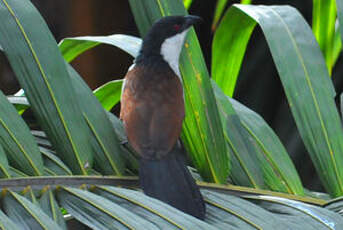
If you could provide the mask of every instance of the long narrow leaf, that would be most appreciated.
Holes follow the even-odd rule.
[[[29,175],[43,175],[43,161],[37,145],[27,126],[23,120],[19,115],[14,107],[7,100],[5,95],[0,91],[0,142],[4,149],[7,153],[8,160],[16,167],[22,171]]]
[[[0,210],[0,229],[5,230],[20,230],[20,227],[17,225],[10,219]]]
[[[214,18],[212,24],[212,29],[213,31],[217,29],[216,28],[220,20],[220,19],[224,12],[227,4],[228,2],[228,0],[217,0],[214,16]]]
[[[230,100],[241,121],[241,123],[258,145],[261,150],[261,154],[265,161],[261,161],[260,164],[263,170],[265,181],[269,188],[275,191],[280,191],[300,195],[304,195],[304,191],[298,174],[287,152],[279,139],[273,131],[263,119],[259,115],[233,99]]]
[[[271,51],[275,63],[277,68],[294,117],[301,136],[316,168],[320,178],[327,191],[334,196],[338,196],[343,194],[343,168],[338,166],[343,164],[343,155],[339,153],[343,152],[343,134],[338,113],[333,98],[335,93],[327,71],[326,65],[320,50],[310,28],[302,17],[294,8],[287,6],[260,6],[236,5],[228,11],[227,16],[240,14],[241,20],[253,25],[257,22],[261,27]]]
[[[79,105],[74,93],[74,89],[70,83],[70,78],[66,69],[64,61],[59,51],[56,43],[46,24],[38,12],[33,6],[30,1],[12,0],[0,0],[0,43],[21,85],[22,86],[36,116],[45,132],[46,132],[57,151],[65,160],[74,173],[85,174],[87,166],[92,165],[93,156],[91,142],[88,141],[90,132],[84,119],[80,119],[82,115]]]
[[[43,156],[44,166],[46,167],[45,171],[48,171],[50,175],[72,175],[72,173],[70,169],[66,166],[64,162],[60,159],[50,150],[43,147],[40,147],[40,150]]]
[[[212,89],[208,73],[195,32],[191,30],[186,41],[185,47],[180,58],[180,68],[183,78],[185,97],[186,117],[183,125],[183,129],[181,137],[188,152],[194,164],[203,178],[208,181],[214,181],[218,183],[225,183],[229,172],[230,163],[218,110]],[[181,1],[167,0],[148,0],[144,1],[136,0],[129,0],[138,27],[142,35],[144,36],[154,21],[164,16],[171,15],[185,15],[186,11]]]
[[[205,200],[209,205],[207,206],[213,206],[211,212],[214,215],[211,215],[208,221],[212,223],[217,225],[218,229],[226,229],[232,226],[237,227],[234,229],[281,229],[289,229],[285,223],[281,223],[280,219],[272,213],[252,203],[230,195],[226,195],[220,194],[205,190],[202,191]],[[218,219],[225,220],[227,221],[218,221]]]
[[[160,227],[159,229],[199,229],[213,230],[218,228],[213,227],[206,223],[194,217],[181,212],[173,207],[166,204],[160,201],[147,196],[140,192],[120,188],[108,187],[97,187],[94,192],[116,203],[120,204],[125,203],[129,208],[131,210],[138,215],[142,215],[146,219],[152,221]],[[161,222],[163,220],[170,223],[165,223]],[[161,228],[163,225],[168,227]],[[138,206],[136,210],[133,207]]]
[[[259,206],[276,213],[280,213],[282,217],[287,216],[286,221],[290,224],[292,223],[298,225],[299,221],[302,220],[303,224],[301,225],[302,229],[324,229],[335,230],[341,226],[343,226],[343,218],[339,215],[327,209],[322,208],[311,205],[298,202],[282,198],[266,196],[249,196],[248,199],[259,203]]]
[[[105,44],[112,45],[116,46],[122,49],[124,47],[126,52],[133,56],[137,56],[138,51],[135,47],[140,46],[140,39],[132,36],[127,35],[115,34],[116,35],[104,36],[88,36],[68,38],[63,39],[59,44],[59,47],[63,56],[67,62],[70,62],[76,58],[77,56],[86,51],[101,44]]]
[[[40,197],[39,202],[40,206],[45,213],[59,225],[62,229],[67,230],[67,226],[63,216],[60,208],[54,196],[53,190],[49,189],[46,191],[44,191],[43,195]]]
[[[233,96],[237,80],[242,63],[246,48],[252,32],[256,24],[253,20],[242,20],[242,14],[236,7],[232,7],[225,15],[215,33],[212,45],[212,77],[222,89],[225,94],[231,97]]]
[[[315,36],[324,55],[329,73],[331,76],[332,69],[334,64],[333,60],[334,56],[333,52],[335,35],[336,11],[336,0],[313,0],[312,28]]]
[[[91,90],[78,74],[70,65],[66,63],[71,78],[71,82],[76,90],[76,96],[80,98],[80,104],[83,111],[83,117],[86,121],[94,137],[95,144],[94,145],[94,151],[96,167],[99,171],[106,175],[123,175],[125,170],[125,163],[120,153],[121,149],[119,140],[109,120],[105,110],[104,110],[99,102],[93,94]]]
[[[217,101],[218,106],[224,127],[224,133],[227,142],[230,147],[232,155],[232,171],[230,176],[235,184],[245,186],[249,186],[257,188],[264,188],[265,186],[263,179],[262,171],[259,163],[258,163],[257,153],[254,144],[248,135],[249,135],[243,127],[238,116],[234,110],[231,104],[228,99],[225,95],[215,83],[212,83]]]
[[[10,170],[7,157],[4,150],[2,146],[0,144],[0,178],[7,178],[11,177],[10,174]]]
[[[29,230],[33,229],[38,230],[63,230],[37,206],[25,198],[13,192],[9,191],[3,198],[3,207],[5,212],[9,218],[13,221],[19,226],[21,230]]]
[[[112,202],[107,199],[89,192],[78,189],[68,188],[62,188],[62,190],[57,192],[57,196],[60,202],[65,209],[77,219],[87,225],[93,229],[99,229],[103,230],[108,229],[128,229],[132,230],[137,229],[150,229],[152,230],[159,229],[153,225],[153,224],[124,208]]]

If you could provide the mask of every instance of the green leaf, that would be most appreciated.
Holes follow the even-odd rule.
[[[203,178],[208,181],[213,181],[217,183],[225,183],[229,172],[230,163],[218,110],[212,89],[208,73],[197,38],[193,29],[189,33],[182,53],[180,59],[180,70],[182,74],[185,94],[185,100],[186,116],[183,124],[182,139],[186,149],[191,158],[193,163]],[[139,30],[142,35],[146,34],[153,22],[163,16],[172,15],[182,15],[186,14],[182,1],[162,0],[148,0],[144,1],[134,0],[129,1]]]
[[[97,98],[103,107],[108,111],[109,111],[118,103],[119,103],[121,96],[121,92],[123,80],[113,80],[101,86],[94,91],[94,94]]]
[[[183,0],[184,5],[186,9],[189,9],[193,1],[194,0]]]
[[[241,11],[235,7],[231,7],[224,16],[218,28],[215,33],[212,45],[212,77],[222,89],[225,94],[231,97],[233,96],[237,80],[249,39],[256,24],[256,22],[250,19],[242,20],[243,16]]]
[[[28,175],[24,173],[17,169],[10,166],[9,170],[10,172],[11,177],[28,177]]]
[[[212,214],[207,221],[214,224],[218,229],[231,229],[231,227],[235,226],[235,229],[273,229],[277,222],[277,229],[289,229],[285,223],[282,223],[280,219],[272,213],[267,211],[260,207],[252,203],[232,195],[225,195],[213,192],[206,190],[202,190],[203,196],[207,203],[213,207],[209,210]],[[219,220],[227,220],[225,221],[217,221]]]
[[[57,191],[57,196],[60,203],[64,208],[78,220],[93,229],[153,229],[159,229],[143,218],[118,205],[111,202],[107,199],[89,192],[78,189],[70,188],[63,188],[59,191]]]
[[[303,222],[300,229],[328,229],[335,230],[339,226],[343,226],[343,218],[339,215],[327,209],[322,208],[307,204],[302,203],[297,201],[290,200],[282,198],[269,196],[247,196],[248,199],[258,203],[259,206],[264,208],[272,212],[281,217],[286,217],[285,219],[288,224],[292,223],[297,224],[294,226],[299,226],[299,221]]]
[[[132,36],[119,34],[107,36],[88,36],[68,38],[63,39],[59,44],[59,47],[63,56],[67,62],[71,62],[73,60],[78,56],[84,52],[88,50],[101,44],[106,44],[115,46],[123,49],[131,55],[136,57],[138,54],[137,46],[140,46],[141,42],[138,38]]]
[[[212,24],[212,29],[213,31],[216,30],[218,24],[222,15],[223,14],[228,2],[228,0],[217,0],[214,16],[214,18]]]
[[[80,104],[83,111],[83,117],[86,121],[94,137],[93,141],[97,141],[94,145],[95,167],[102,173],[106,175],[123,175],[125,170],[125,163],[120,153],[121,151],[119,140],[109,120],[105,110],[102,107],[98,100],[94,96],[92,91],[74,69],[70,65],[66,63],[71,79],[72,84],[76,90],[76,95],[80,100]]]
[[[236,5],[227,12],[229,18],[231,14],[240,14],[241,20],[253,25],[257,22],[260,25],[265,36],[281,79],[293,115],[302,138],[315,166],[321,180],[324,186],[329,193],[334,196],[338,196],[343,194],[343,168],[339,167],[343,162],[343,157],[341,153],[343,150],[343,134],[338,113],[335,106],[334,97],[335,92],[329,77],[325,62],[315,39],[310,28],[300,14],[294,8],[287,6],[266,6]]]
[[[259,164],[262,168],[264,175],[265,183],[274,191],[286,192],[291,194],[304,195],[304,190],[297,172],[286,150],[277,136],[274,132],[263,119],[263,118],[256,113],[235,100],[230,98],[232,105],[239,117],[242,125],[250,135],[252,139],[256,142],[260,149],[259,156],[260,161]]]
[[[40,197],[39,202],[41,209],[62,228],[62,229],[67,230],[66,222],[65,221],[59,206],[55,198],[54,199],[54,194],[52,190],[50,189],[46,190],[48,191],[44,191],[43,195]]]
[[[252,0],[241,0],[241,4],[251,4],[252,2]]]
[[[331,75],[334,64],[334,53],[333,55],[334,49],[335,30],[336,16],[336,0],[313,0],[313,5],[312,26],[313,32],[317,40],[325,58],[327,67],[330,75]]]
[[[160,201],[147,196],[140,192],[125,189],[106,186],[107,187],[96,187],[94,191],[95,193],[100,195],[115,203],[123,205],[124,204],[130,210],[137,215],[141,215],[147,220],[152,222],[160,228],[157,229],[202,229],[211,230],[216,228],[200,220],[182,212]]]
[[[70,169],[66,166],[64,162],[59,159],[52,151],[43,147],[40,147],[40,152],[42,153],[44,162],[44,166],[46,167],[45,171],[49,172],[49,175],[72,175],[72,173]]]
[[[27,126],[23,120],[19,115],[14,107],[7,100],[5,95],[1,91],[0,93],[0,142],[7,154],[7,157],[11,164],[19,169],[29,175],[43,175],[43,161],[37,145]]]
[[[93,158],[91,142],[89,140],[90,132],[84,119],[80,119],[82,115],[74,90],[70,82],[70,78],[66,69],[64,61],[53,37],[44,21],[30,1],[10,0],[0,0],[0,43],[23,89],[40,124],[59,154],[63,158],[74,173],[86,174],[86,167],[92,164]]]
[[[20,230],[20,227],[17,225],[10,219],[0,210],[0,229],[5,230]]]
[[[11,177],[10,172],[10,170],[7,157],[4,150],[2,146],[0,144],[0,178],[9,178]]]
[[[7,96],[7,98],[10,102],[10,103],[14,105],[20,115],[22,115],[30,106],[30,105],[26,97],[24,96]]]
[[[219,110],[224,126],[224,134],[227,142],[231,150],[232,162],[232,171],[230,176],[235,184],[244,186],[248,186],[258,188],[265,188],[261,167],[258,163],[257,153],[254,147],[254,144],[251,140],[248,135],[249,135],[243,127],[238,116],[237,115],[228,99],[218,86],[213,82],[212,86],[214,90]]]
[[[60,227],[37,206],[25,198],[13,192],[9,191],[4,197],[2,202],[3,208],[9,218],[19,226],[20,226],[20,229],[25,230],[35,229],[36,230],[63,230]]]
[[[338,198],[331,200],[324,205],[325,208],[340,214],[342,217],[343,209],[343,197],[338,197]]]

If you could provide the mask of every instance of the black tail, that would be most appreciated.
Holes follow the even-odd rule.
[[[163,159],[159,160],[152,160],[140,159],[140,183],[143,190],[146,195],[153,197],[171,205],[172,206],[182,211],[200,219],[204,219],[205,215],[205,205],[201,194],[198,187],[190,173],[186,167],[183,157],[181,154],[170,153],[170,155]]]

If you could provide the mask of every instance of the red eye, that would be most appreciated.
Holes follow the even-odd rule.
[[[179,31],[181,27],[179,24],[174,24],[173,27],[175,31]]]

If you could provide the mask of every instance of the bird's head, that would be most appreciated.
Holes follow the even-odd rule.
[[[155,22],[149,31],[144,38],[138,59],[148,59],[151,57],[161,56],[170,66],[175,72],[175,65],[178,66],[178,62],[179,58],[185,38],[191,26],[196,24],[202,21],[201,17],[190,15],[185,16],[168,16],[161,19]]]

